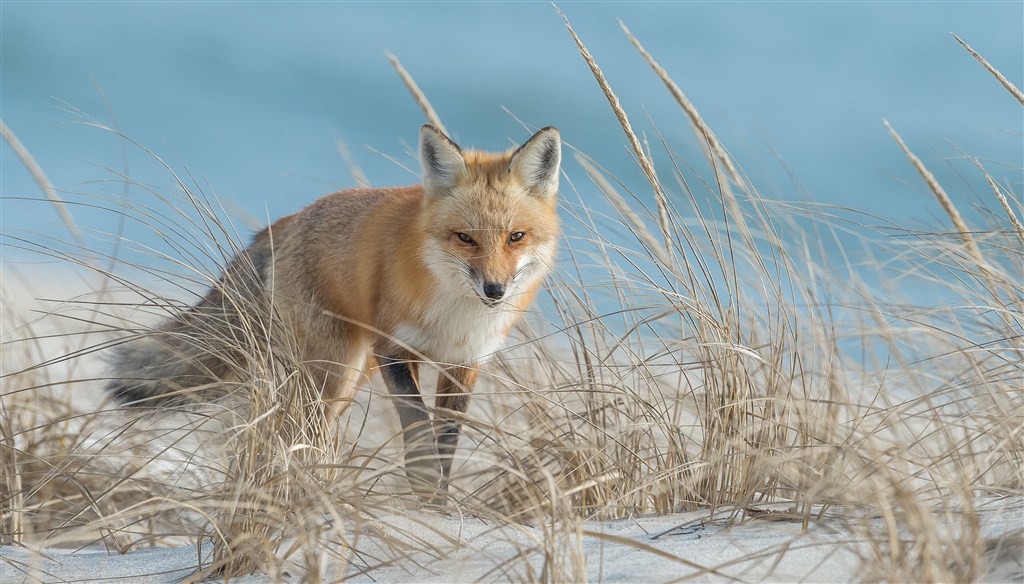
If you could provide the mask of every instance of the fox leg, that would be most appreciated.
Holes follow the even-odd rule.
[[[477,377],[478,369],[474,366],[467,367],[457,366],[445,369],[439,375],[436,394],[437,440],[442,474],[441,485],[441,492],[446,494],[454,455],[461,432],[461,423],[456,416],[464,413],[468,407],[471,391]]]
[[[359,382],[366,378],[366,357],[364,353],[350,363],[332,363],[318,366],[317,369],[323,372],[325,376],[322,397],[327,406],[326,417],[328,424],[333,424],[353,401]]]
[[[438,458],[436,441],[430,425],[430,417],[419,390],[418,375],[418,363],[411,361],[412,354],[400,355],[378,356],[380,370],[394,402],[403,430],[403,437],[405,449],[405,469],[414,491],[426,502],[433,502],[439,491],[442,473]]]
[[[305,348],[306,366],[320,390],[322,399],[326,406],[325,415],[328,424],[333,424],[353,401],[359,383],[367,378],[366,369],[370,346],[365,339],[352,334],[337,326],[328,326],[318,331],[319,337],[333,339],[330,343],[313,344],[308,342]]]

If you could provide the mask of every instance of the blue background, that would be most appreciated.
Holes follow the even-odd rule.
[[[3,2],[0,6],[0,113],[67,199],[92,202],[94,194],[105,209],[72,208],[76,220],[100,248],[118,228],[117,201],[124,191],[113,172],[162,189],[174,189],[172,177],[149,157],[105,131],[72,123],[91,117],[116,127],[181,171],[186,168],[206,190],[261,222],[295,211],[325,193],[355,184],[335,145],[344,141],[374,186],[417,182],[414,146],[423,116],[384,56],[391,51],[414,76],[457,141],[466,146],[499,150],[530,136],[503,107],[532,126],[558,125],[566,143],[594,158],[642,196],[650,191],[627,152],[627,141],[555,10],[547,3],[385,3]],[[671,168],[657,146],[656,127],[685,161],[704,162],[684,114],[618,28],[620,17],[690,97],[765,197],[806,199],[848,207],[908,226],[948,222],[882,124],[886,117],[969,214],[975,201],[997,209],[989,188],[957,148],[981,159],[994,176],[1018,194],[1022,188],[1022,108],[948,33],[956,32],[1020,87],[1024,69],[1024,2],[750,3],[565,3],[561,6],[617,91],[637,130],[648,134],[666,176]],[[41,198],[40,190],[6,144],[0,148],[0,233],[38,240],[67,235],[51,205],[19,197]],[[599,205],[600,195],[568,155],[565,165],[584,199]],[[124,225],[125,237],[161,249],[164,244],[146,228]],[[1,253],[7,261],[22,257],[9,241]],[[145,204],[148,193],[132,188],[131,198]]]

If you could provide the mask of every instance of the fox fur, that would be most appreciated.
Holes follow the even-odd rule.
[[[530,304],[553,261],[560,233],[556,209],[560,164],[560,136],[554,127],[542,129],[520,147],[501,154],[464,150],[436,128],[426,124],[419,133],[423,184],[408,187],[352,189],[329,194],[298,212],[280,219],[256,235],[252,244],[230,262],[220,279],[198,303],[164,322],[153,333],[121,344],[114,353],[110,394],[127,405],[165,407],[215,399],[224,381],[245,380],[248,354],[269,349],[274,322],[283,322],[308,372],[316,382],[333,418],[338,416],[352,400],[360,382],[379,370],[391,394],[404,432],[407,473],[417,493],[427,500],[447,493],[451,464],[461,428],[457,414],[465,412],[480,365],[496,350]],[[420,393],[419,363],[428,361],[440,366],[433,423]]]

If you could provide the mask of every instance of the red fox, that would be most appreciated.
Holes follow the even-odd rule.
[[[392,396],[403,430],[407,476],[421,498],[446,497],[453,457],[462,427],[455,415],[466,411],[479,366],[497,349],[532,300],[553,261],[560,233],[556,209],[561,155],[560,135],[553,126],[540,130],[519,148],[500,154],[463,150],[434,126],[424,125],[420,132],[419,151],[423,172],[421,186],[355,189],[327,195],[297,213],[280,219],[256,235],[252,245],[233,259],[218,282],[199,303],[165,322],[153,333],[121,345],[113,356],[114,375],[108,389],[119,401],[136,406],[163,406],[197,401],[195,390],[239,377],[244,370],[244,351],[230,345],[245,322],[245,302],[256,302],[278,314],[298,344],[301,360],[315,377],[333,420],[350,404],[360,381],[379,369]],[[420,393],[417,364],[426,360],[439,364],[434,429]],[[211,346],[210,338],[223,339],[223,347]]]

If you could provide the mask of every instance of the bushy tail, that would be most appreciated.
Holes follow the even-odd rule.
[[[213,311],[207,296],[200,304],[185,311],[156,330],[127,341],[115,349],[112,358],[113,379],[106,388],[114,398],[126,405],[142,407],[165,407],[212,401],[227,393],[228,381],[239,378],[238,367],[244,367],[243,351],[236,335],[230,334],[239,321],[223,310]]]
[[[157,329],[125,342],[114,350],[112,358],[113,379],[106,387],[112,396],[125,405],[147,407],[177,406],[212,401],[228,394],[232,383],[244,380],[254,355],[260,355],[266,347],[270,310],[264,291],[263,274],[269,255],[259,237],[255,245],[234,259],[223,277],[197,305],[181,311]]]

